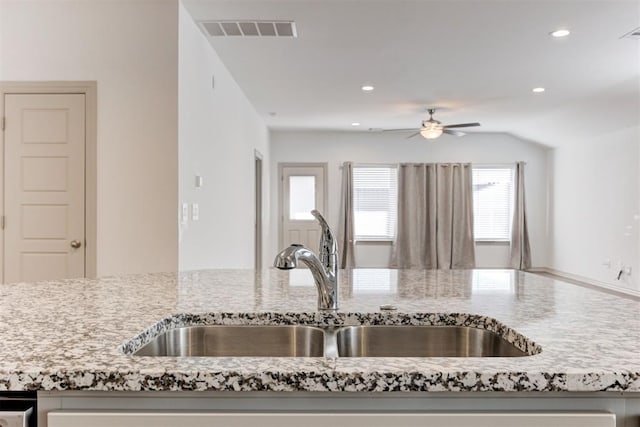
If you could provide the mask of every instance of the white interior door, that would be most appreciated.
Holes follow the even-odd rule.
[[[4,282],[30,281],[85,277],[85,94],[5,94],[4,101],[6,119],[4,169],[5,174],[4,275]]]
[[[326,165],[322,164],[315,165],[281,165],[282,200],[281,211],[281,247],[283,248],[292,244],[301,244],[315,251],[318,250],[320,235],[320,226],[309,211],[316,209],[326,217],[325,207],[326,199],[325,175]]]

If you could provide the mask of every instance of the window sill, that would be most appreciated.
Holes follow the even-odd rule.
[[[394,240],[388,239],[369,239],[365,240],[356,240],[353,242],[357,245],[363,244],[382,245],[392,245],[394,242]]]
[[[495,245],[500,246],[504,245],[506,246],[510,245],[511,242],[508,240],[475,240],[476,245]]]

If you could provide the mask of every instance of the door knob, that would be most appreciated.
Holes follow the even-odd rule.
[[[77,249],[81,247],[82,243],[80,241],[76,240],[72,240],[70,243],[70,245],[72,248]]]

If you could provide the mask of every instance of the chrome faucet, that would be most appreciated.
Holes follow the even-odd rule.
[[[318,257],[309,249],[300,244],[293,244],[280,252],[276,257],[274,261],[274,267],[285,270],[296,268],[299,260],[308,266],[312,274],[318,293],[318,310],[338,310],[338,257],[337,242],[329,226],[321,214],[316,210],[312,210],[311,213],[319,221],[321,228],[321,236]]]

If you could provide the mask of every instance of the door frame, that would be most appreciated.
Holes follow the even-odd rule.
[[[263,261],[263,200],[263,178],[264,174],[263,169],[264,168],[263,155],[258,150],[254,150],[254,174],[255,210],[254,247],[254,268],[257,272],[262,269]]]
[[[284,168],[293,167],[298,167],[302,168],[307,167],[322,167],[324,176],[323,189],[323,198],[324,212],[321,214],[328,220],[329,216],[328,191],[328,162],[308,163],[279,162],[278,165],[278,248],[283,249],[284,247],[283,224],[285,212],[283,204],[284,202],[284,176],[283,174]]]
[[[0,119],[5,117],[4,97],[8,94],[85,94],[85,243],[85,276],[89,278],[96,278],[97,266],[97,82],[93,81],[0,81]],[[5,143],[4,138],[5,132],[1,129],[0,134],[0,214],[4,216],[4,161]],[[0,235],[0,283],[4,281],[4,230]]]

